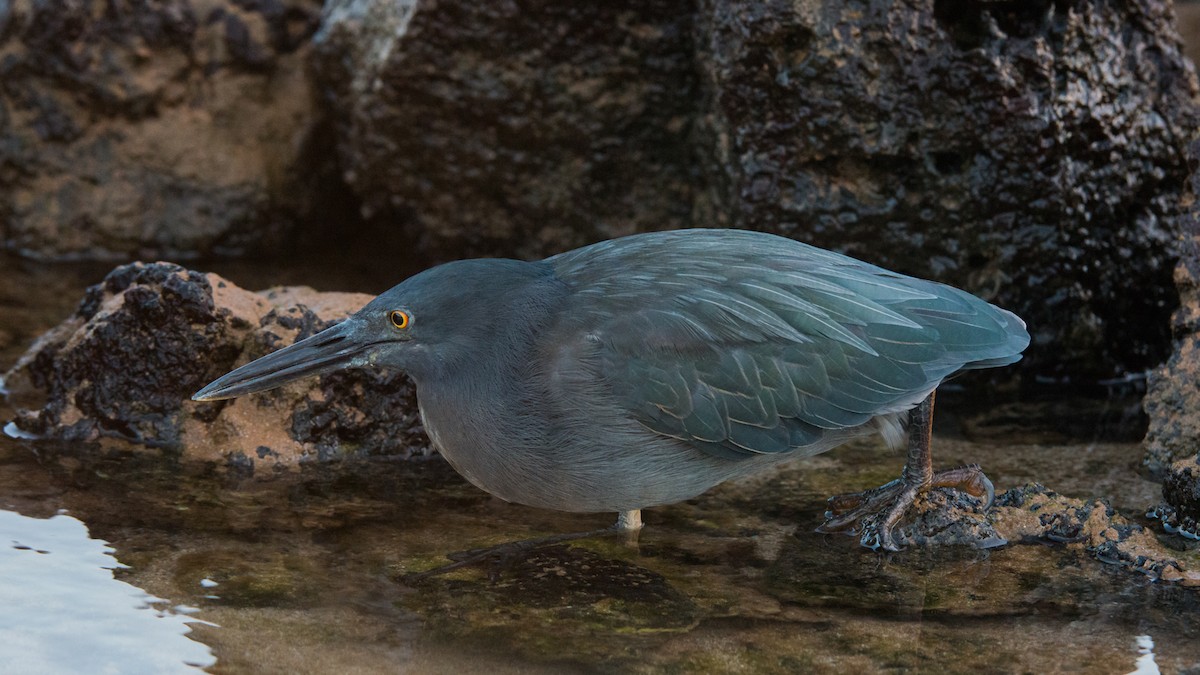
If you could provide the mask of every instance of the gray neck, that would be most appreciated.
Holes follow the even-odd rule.
[[[548,407],[539,403],[544,394],[539,382],[544,374],[539,368],[539,339],[555,317],[557,307],[565,291],[554,281],[509,293],[494,317],[519,319],[522,324],[509,326],[487,339],[472,338],[466,342],[477,346],[468,353],[461,351],[442,361],[431,373],[414,374],[423,421],[434,445],[460,473],[477,486],[510,501],[518,501],[508,486],[522,484],[520,476],[550,442],[543,432],[547,427],[546,421],[534,419],[535,411],[544,411]]]

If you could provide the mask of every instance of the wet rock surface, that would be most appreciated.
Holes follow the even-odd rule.
[[[532,652],[552,654],[566,644],[572,645],[570,662],[604,662],[612,657],[610,646],[588,639],[599,631],[646,635],[649,639],[627,641],[627,649],[641,641],[643,647],[651,647],[664,632],[686,632],[696,626],[703,614],[690,597],[661,574],[638,563],[580,547],[555,546],[537,550],[506,567],[497,580],[481,582],[475,574],[468,573],[457,578],[432,580],[421,583],[419,592],[409,597],[411,609],[428,618],[433,628],[449,637],[469,637],[474,640],[515,641]],[[513,636],[513,613],[547,629],[525,637]]]
[[[405,223],[433,251],[538,256],[630,231],[685,226],[734,226],[769,230],[853,254],[895,269],[962,285],[1010,307],[1027,320],[1036,339],[1026,364],[1056,375],[1104,377],[1157,365],[1168,351],[1167,319],[1176,301],[1171,283],[1185,140],[1196,123],[1195,83],[1164,2],[1102,3],[877,2],[851,6],[798,8],[792,4],[709,0],[691,5],[655,3],[521,7],[511,3],[397,3],[365,0],[335,4],[317,37],[316,72],[338,134],[338,150],[348,181],[379,224]]]
[[[238,252],[278,241],[301,220],[312,217],[325,190],[313,190],[323,180],[319,116],[304,67],[310,38],[319,25],[319,1],[246,2],[221,0],[173,0],[161,3],[54,0],[46,3],[17,0],[0,4],[0,237],[5,248],[38,258],[120,259]]]
[[[1194,171],[1189,180],[1185,203],[1186,229],[1181,237],[1181,258],[1175,272],[1175,280],[1180,298],[1180,307],[1172,316],[1171,328],[1176,340],[1175,349],[1167,361],[1151,373],[1144,405],[1151,422],[1146,437],[1147,449],[1145,463],[1151,471],[1161,474],[1174,462],[1190,457],[1200,450],[1200,203],[1196,199],[1200,192],[1200,171]],[[1200,139],[1189,145],[1189,157],[1195,166],[1200,164]]]
[[[1151,515],[1159,519],[1163,528],[1170,532],[1193,538],[1200,536],[1200,468],[1196,463],[1200,453],[1200,203],[1195,199],[1200,193],[1200,170],[1194,170],[1188,182],[1184,205],[1186,229],[1181,239],[1183,254],[1175,271],[1175,280],[1180,294],[1180,307],[1174,314],[1171,325],[1176,341],[1174,352],[1166,362],[1151,373],[1144,403],[1150,422],[1145,440],[1146,452],[1143,463],[1153,474],[1162,478],[1162,502],[1151,510]],[[1194,169],[1200,161],[1200,139],[1189,145],[1189,157]]]
[[[173,419],[180,408],[183,390],[206,377],[209,357],[229,362],[238,354],[225,323],[220,321],[214,306],[210,281],[204,276],[173,265],[138,265],[118,267],[101,283],[90,288],[72,317],[41,337],[5,377],[7,387],[17,396],[45,394],[45,406],[21,418],[29,433],[54,434],[66,440],[84,440],[104,434],[151,445],[179,446],[179,426]]]
[[[1200,587],[1200,570],[1195,556],[1179,555],[1159,541],[1146,528],[1119,515],[1114,508],[1103,500],[1079,500],[1060,495],[1040,485],[1035,484],[1012,489],[999,497],[994,511],[988,517],[1008,540],[1022,543],[1053,542],[1080,549],[1101,562],[1121,566],[1144,574],[1152,579],[1179,583],[1191,587]]]
[[[1183,459],[1170,466],[1163,481],[1162,494],[1164,501],[1150,511],[1149,516],[1160,520],[1164,530],[1193,540],[1200,539],[1200,452],[1194,457]]]
[[[901,546],[967,546],[983,549],[1004,545],[1009,541],[996,530],[979,500],[957,490],[937,489],[919,498],[906,515],[896,539]]]
[[[1180,463],[1185,463],[1200,450],[1200,297],[1197,292],[1197,281],[1200,277],[1193,275],[1200,270],[1195,261],[1181,263],[1176,275],[1181,291],[1182,306],[1175,315],[1174,324],[1178,337],[1176,350],[1165,364],[1151,373],[1148,390],[1144,403],[1150,422],[1146,440],[1146,452],[1143,462],[1154,475],[1164,476],[1178,473]]]
[[[340,293],[319,293],[304,287],[279,288],[257,294],[239,288],[216,275],[197,273],[169,263],[136,264],[116,268],[100,283],[90,288],[72,317],[42,336],[5,376],[5,385],[20,411],[15,422],[23,433],[79,443],[118,438],[195,459],[221,460],[232,471],[253,474],[256,466],[285,468],[304,458],[322,460],[372,454],[406,457],[428,446],[420,429],[412,384],[403,375],[365,370],[334,374],[279,390],[229,401],[198,403],[188,400],[193,392],[231,368],[310,335],[358,310],[371,296]]]

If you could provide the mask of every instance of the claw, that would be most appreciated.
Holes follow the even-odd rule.
[[[816,531],[824,533],[838,532],[861,533],[860,542],[863,546],[877,550],[899,551],[903,548],[894,540],[893,531],[917,497],[934,488],[954,488],[981,499],[985,510],[990,507],[994,499],[994,486],[977,464],[933,473],[930,447],[935,394],[931,392],[925,400],[912,410],[909,426],[909,445],[908,456],[901,478],[879,487],[861,492],[830,497],[825,521]]]
[[[872,550],[900,551],[904,549],[893,532],[909,508],[919,496],[934,488],[953,488],[980,499],[983,511],[991,507],[995,496],[994,486],[977,464],[935,473],[927,484],[906,484],[900,478],[879,487],[860,492],[831,497],[829,501],[830,508],[825,512],[825,521],[816,530],[821,533],[844,532],[851,535],[859,535],[861,545]]]

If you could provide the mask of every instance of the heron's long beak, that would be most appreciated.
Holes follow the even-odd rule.
[[[191,400],[208,401],[231,398],[274,388],[306,376],[317,375],[355,365],[355,358],[372,345],[353,338],[357,324],[353,320],[348,320],[327,329],[317,334],[244,365],[217,379],[193,395]]]

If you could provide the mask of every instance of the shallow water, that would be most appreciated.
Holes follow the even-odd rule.
[[[815,534],[827,495],[880,484],[896,475],[904,459],[875,442],[853,445],[740,484],[725,485],[694,501],[645,512],[647,526],[636,546],[613,540],[589,540],[539,551],[499,571],[474,568],[416,583],[404,576],[445,562],[445,553],[527,537],[605,527],[612,516],[559,514],[505,504],[466,484],[438,458],[406,462],[375,460],[305,468],[269,479],[240,477],[131,446],[98,454],[83,448],[0,437],[0,511],[0,583],[0,596],[13,590],[3,566],[13,555],[49,557],[20,542],[75,518],[74,539],[98,550],[106,540],[123,568],[95,558],[56,588],[94,578],[130,585],[166,601],[101,619],[79,611],[84,602],[0,603],[0,643],[10,643],[16,627],[90,622],[93,643],[115,643],[119,629],[178,606],[155,621],[204,620],[136,653],[149,658],[174,640],[199,641],[198,650],[174,652],[179,669],[215,655],[210,672],[548,672],[1018,672],[1151,673],[1200,668],[1200,595],[1052,545],[1013,545],[988,551],[943,549],[882,555],[862,549],[849,537]],[[1054,391],[1037,400],[984,402],[951,390],[940,397],[934,461],[942,466],[981,462],[1000,490],[1034,480],[1077,498],[1103,496],[1134,521],[1158,498],[1158,486],[1138,474],[1140,421],[1135,397],[1072,398]],[[46,268],[5,260],[0,291],[0,370],[7,368],[33,338],[71,312],[84,286],[108,268]],[[124,672],[159,672],[127,657]],[[275,283],[273,278],[240,278],[229,276],[252,287]],[[60,649],[83,650],[85,642],[73,641]],[[13,416],[0,402],[0,422]],[[367,284],[342,290],[380,290]]]

